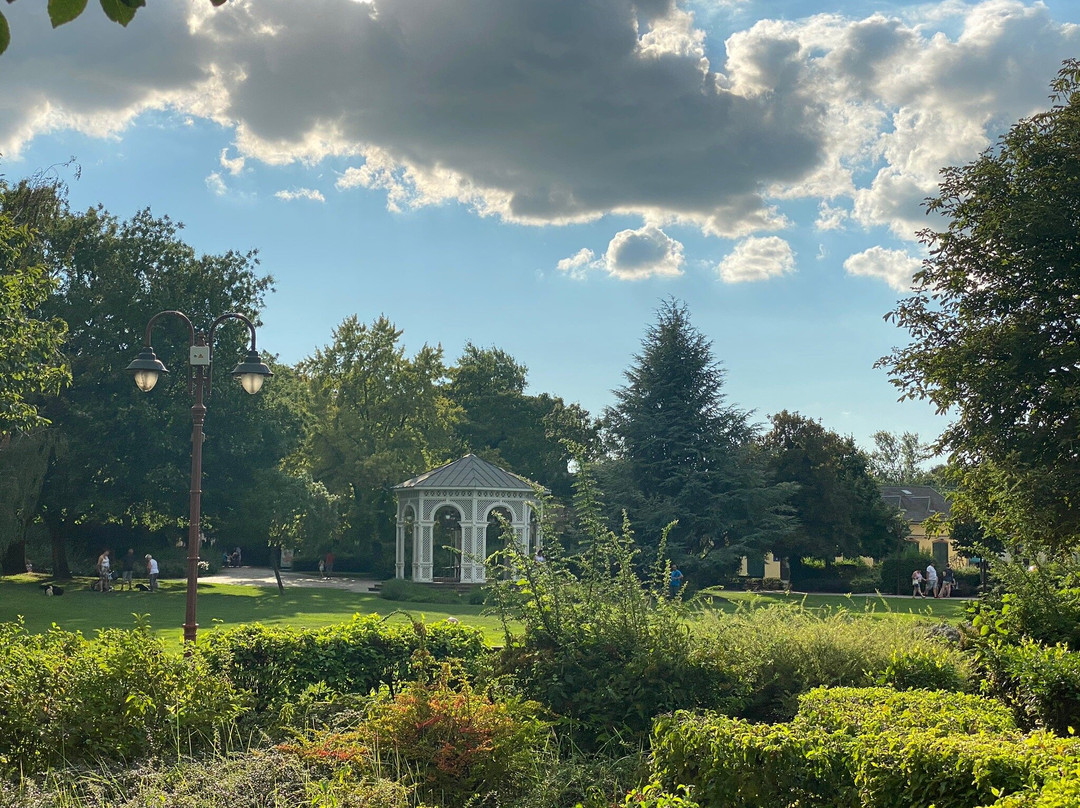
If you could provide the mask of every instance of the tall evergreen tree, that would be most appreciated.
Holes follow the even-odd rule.
[[[612,506],[627,511],[642,545],[655,546],[665,525],[677,519],[678,523],[669,540],[675,549],[695,558],[701,573],[711,578],[734,566],[741,556],[763,553],[788,533],[792,524],[784,506],[793,486],[771,484],[763,455],[755,441],[757,430],[747,412],[725,402],[723,369],[713,356],[711,342],[691,324],[688,310],[680,301],[666,300],[642,343],[642,350],[625,374],[628,383],[614,392],[618,403],[606,412],[606,427],[612,440],[612,458],[600,472]]]

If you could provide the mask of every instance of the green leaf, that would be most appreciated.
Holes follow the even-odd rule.
[[[123,4],[131,8],[135,8],[142,7],[146,5],[146,0],[120,0]]]
[[[48,12],[51,23],[54,28],[71,21],[78,17],[85,9],[88,0],[49,0],[48,5]]]
[[[10,32],[8,24],[5,17],[0,12],[0,54],[2,54],[6,49],[10,41]]]
[[[135,15],[136,9],[127,5],[120,0],[100,0],[101,7],[109,19],[126,27]]]

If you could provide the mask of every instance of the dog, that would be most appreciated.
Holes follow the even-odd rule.
[[[151,591],[149,585],[141,583],[136,583],[135,588],[140,591],[147,591],[145,592]]]
[[[64,589],[59,586],[51,584],[46,584],[41,586],[45,595],[50,597],[55,596],[62,596],[64,593]]]

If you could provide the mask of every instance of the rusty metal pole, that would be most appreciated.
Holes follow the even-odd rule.
[[[194,366],[194,403],[192,407],[192,454],[189,501],[189,522],[187,566],[186,613],[184,628],[185,654],[190,654],[194,648],[197,631],[197,602],[198,568],[201,540],[201,493],[203,428],[206,411],[204,396],[207,366]],[[200,332],[195,345],[205,346],[205,335]]]

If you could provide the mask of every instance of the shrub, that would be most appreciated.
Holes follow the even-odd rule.
[[[878,617],[841,610],[820,612],[783,604],[762,607],[741,609],[734,614],[703,613],[695,625],[695,641],[716,665],[744,684],[746,696],[741,704],[735,706],[733,713],[756,718],[782,719],[794,716],[798,694],[819,686],[870,686],[881,680],[898,655],[921,653],[934,660],[941,669],[954,671],[949,677],[966,689],[971,665],[959,650],[929,638],[925,625],[914,621],[884,620]]]
[[[995,643],[980,649],[979,658],[988,675],[987,684],[990,691],[998,695],[1013,706],[1022,724],[1028,727],[1045,727],[1063,735],[1080,726],[1080,653],[1073,652],[1061,645],[1045,648],[1030,640],[1025,640],[1018,647]]]
[[[1064,643],[1080,651],[1080,568],[1070,564],[1050,564],[1031,569],[1017,562],[995,564],[994,571],[999,583],[997,588],[969,606],[969,615],[981,637],[1017,645],[1027,638],[1044,645]]]
[[[357,615],[347,623],[316,629],[277,628],[253,624],[208,634],[206,654],[213,669],[226,675],[236,686],[253,694],[258,710],[280,705],[311,685],[323,683],[337,693],[368,693],[385,684],[393,691],[413,676],[411,661],[415,650],[425,648],[436,660],[453,659],[475,662],[486,653],[481,631],[467,626],[442,622],[434,624],[389,625],[377,615]]]
[[[168,749],[194,749],[209,746],[219,737],[219,732],[242,712],[242,701],[225,678],[214,673],[199,654],[184,658],[167,653],[143,623],[135,630],[105,630],[92,640],[55,628],[42,635],[30,635],[20,623],[0,624],[0,691],[4,703],[0,713],[0,768],[37,771],[66,762],[91,761],[107,758],[133,758]]]
[[[880,578],[875,576],[859,576],[852,578],[850,583],[852,593],[873,593],[879,590],[881,586]]]
[[[416,681],[396,696],[375,700],[366,718],[354,731],[343,733],[318,732],[301,743],[278,747],[311,764],[329,766],[331,771],[344,764],[362,771],[401,780],[443,806],[477,805],[503,801],[524,791],[532,780],[539,758],[549,738],[549,726],[537,716],[539,705],[513,698],[497,701],[477,692],[465,680],[453,685],[446,666],[432,682]]]
[[[926,646],[894,651],[888,664],[877,678],[877,683],[890,686],[900,690],[918,689],[931,690],[963,691],[969,689],[973,674],[965,656],[942,647]]]
[[[464,602],[462,595],[456,590],[436,584],[425,584],[403,579],[392,578],[382,582],[379,592],[379,597],[390,601],[450,604],[460,604]]]
[[[1018,731],[1010,709],[997,701],[978,696],[950,692],[909,690],[901,692],[887,687],[857,688],[822,688],[814,689],[800,696],[795,724],[829,731],[860,735],[890,731],[919,730],[934,735],[992,733],[1017,738]]]

